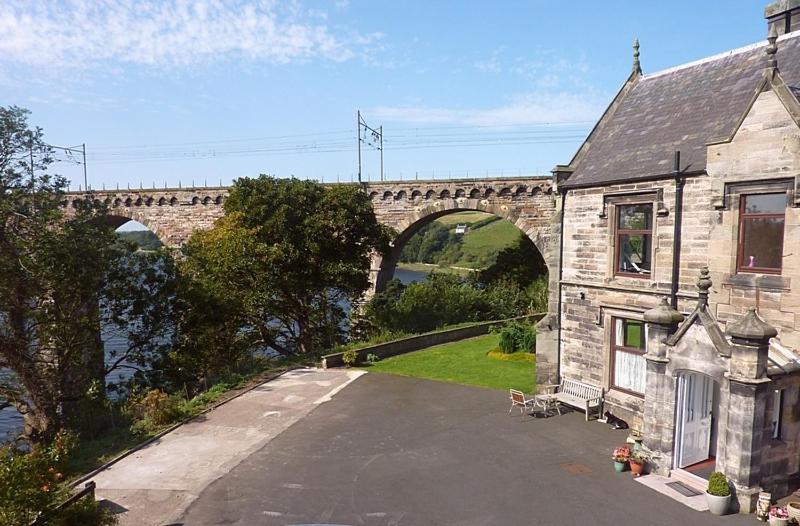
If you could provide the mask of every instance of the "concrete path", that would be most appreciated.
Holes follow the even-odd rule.
[[[330,400],[340,390],[363,373],[359,371],[302,369],[288,372],[276,379],[266,383],[177,429],[141,450],[129,456],[95,476],[98,497],[111,502],[119,511],[126,510],[120,516],[120,526],[161,526],[175,521],[209,484],[226,474],[320,404]]]

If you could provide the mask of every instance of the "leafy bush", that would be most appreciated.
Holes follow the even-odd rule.
[[[366,357],[366,362],[369,364],[373,364],[379,361],[380,361],[380,357],[377,355],[373,353],[369,353]]]
[[[530,352],[534,352],[536,339],[536,328],[532,324],[517,322],[512,322],[500,327],[491,327],[490,332],[499,334],[499,346],[502,352],[509,354],[517,351]]]
[[[183,399],[176,395],[170,395],[158,389],[152,389],[141,394],[135,394],[130,397],[125,410],[133,420],[132,431],[141,434],[152,434],[166,425],[181,419],[186,414],[182,407]]]
[[[710,495],[724,497],[730,495],[730,487],[723,473],[719,472],[713,472],[709,478],[707,491]]]
[[[351,349],[344,352],[342,356],[342,360],[344,364],[348,367],[356,364],[358,358],[358,354],[356,350]]]
[[[0,526],[15,526],[27,524],[34,519],[39,512],[48,512],[69,497],[71,490],[63,481],[63,473],[70,454],[78,444],[76,436],[62,431],[57,434],[52,444],[46,447],[38,447],[29,452],[22,451],[11,446],[0,447]],[[67,509],[53,514],[48,514],[48,525],[77,525],[95,526],[115,524],[116,520],[106,511],[98,509],[97,503],[88,498]]]

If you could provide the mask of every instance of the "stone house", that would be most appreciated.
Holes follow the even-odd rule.
[[[712,469],[722,471],[734,485],[741,511],[753,511],[758,492],[765,489],[780,498],[800,485],[800,0],[783,0],[767,6],[768,40],[646,76],[640,68],[638,42],[635,46],[632,72],[570,164],[553,169],[560,202],[555,230],[561,232],[557,311],[539,328],[540,382],[550,382],[559,377],[576,379],[605,388],[605,407],[643,433],[645,446],[652,452],[654,470],[665,475],[680,469],[708,474]]]

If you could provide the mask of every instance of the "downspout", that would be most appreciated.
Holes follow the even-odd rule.
[[[565,204],[566,200],[567,190],[559,188],[559,192],[561,195],[561,211],[559,237],[559,261],[558,284],[558,301],[557,305],[558,325],[557,357],[556,382],[560,384],[561,378],[560,370],[561,366],[562,328],[562,291],[563,269],[564,239]]]
[[[672,267],[671,290],[671,304],[672,308],[677,310],[678,304],[678,297],[680,269],[682,211],[683,197],[683,192],[685,180],[680,173],[680,151],[674,151],[674,166],[673,173],[675,180],[674,230],[673,237],[673,254]]]

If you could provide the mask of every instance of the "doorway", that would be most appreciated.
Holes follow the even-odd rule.
[[[697,465],[704,465],[712,456],[712,440],[715,436],[718,391],[715,381],[710,377],[701,373],[687,371],[678,374],[677,379],[675,454],[675,468],[682,468]]]

